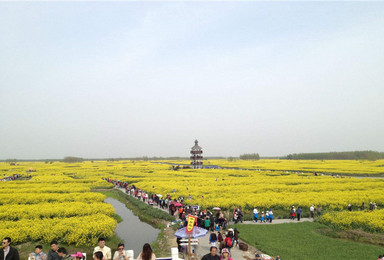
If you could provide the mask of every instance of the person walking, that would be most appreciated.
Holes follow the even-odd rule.
[[[273,217],[273,212],[271,208],[269,211],[269,222],[272,223]]]
[[[236,227],[234,230],[233,242],[237,244],[234,245],[237,246],[239,245],[239,238],[238,234],[240,233]]]
[[[253,221],[257,223],[258,219],[258,213],[259,213],[257,208],[255,207],[253,211],[253,216],[254,220]]]
[[[292,206],[290,212],[290,219],[293,220],[294,220],[295,216],[295,210],[294,206]]]
[[[311,218],[314,218],[314,211],[315,209],[313,203],[310,207],[310,214]]]
[[[213,231],[212,230],[209,238],[209,244],[212,246],[216,246],[216,243],[218,239],[217,240],[217,236],[215,232]]]
[[[316,210],[317,212],[317,216],[321,216],[322,210],[321,206],[319,205],[318,204]]]
[[[297,219],[299,222],[301,217],[302,211],[301,207],[298,207],[298,209],[296,211],[297,217]]]

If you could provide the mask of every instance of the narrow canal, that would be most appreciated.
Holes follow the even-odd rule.
[[[104,201],[110,204],[114,207],[115,211],[123,220],[122,222],[118,223],[115,232],[120,238],[124,240],[125,248],[127,250],[134,250],[134,256],[136,259],[142,249],[143,245],[146,243],[150,244],[156,240],[160,230],[154,228],[150,225],[146,223],[140,221],[140,219],[131,212],[124,204],[117,200],[112,198],[108,198]],[[112,254],[117,249],[117,245],[106,245],[112,248]]]

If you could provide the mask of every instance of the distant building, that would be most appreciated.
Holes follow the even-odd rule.
[[[191,149],[191,157],[190,157],[192,161],[191,162],[192,168],[196,169],[200,169],[203,168],[203,161],[202,163],[203,158],[202,153],[203,153],[202,149],[198,144],[198,140],[195,140],[195,144]]]

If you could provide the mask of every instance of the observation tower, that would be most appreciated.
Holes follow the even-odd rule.
[[[202,159],[203,161],[203,158],[202,153],[203,153],[202,149],[198,144],[198,140],[195,140],[195,144],[191,149],[191,155],[190,159],[192,160],[191,162],[192,168],[197,169],[201,169],[203,164]]]

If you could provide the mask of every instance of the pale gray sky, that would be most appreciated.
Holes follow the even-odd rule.
[[[228,156],[257,152],[262,156],[283,155],[290,153],[359,150],[371,150],[384,151],[384,2],[113,2],[0,2],[0,159],[15,158],[21,159],[60,158],[71,155],[89,158],[148,156],[187,156],[195,138],[199,140],[205,155]]]

